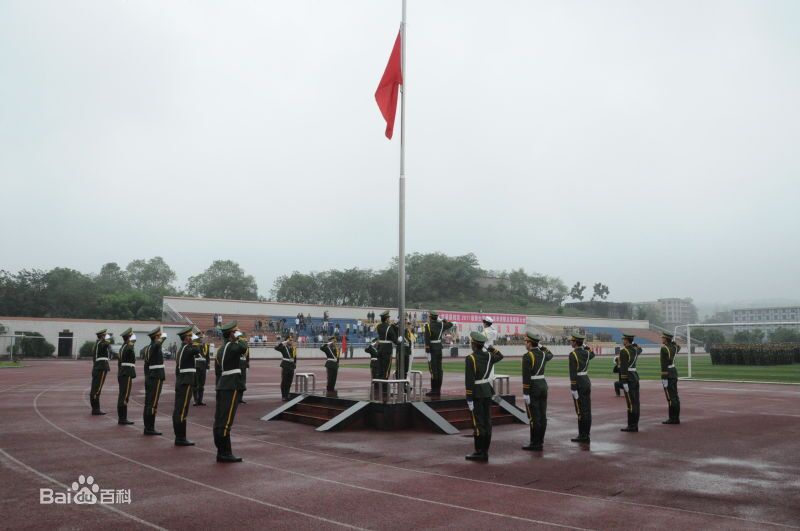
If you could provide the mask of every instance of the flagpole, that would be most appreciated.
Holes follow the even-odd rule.
[[[405,102],[407,78],[405,65],[406,53],[406,0],[402,0],[401,47],[401,70],[403,82],[400,87],[401,95],[400,165],[399,188],[399,288],[399,333],[401,338],[405,340],[405,319],[405,236],[405,114],[406,106]],[[397,365],[399,375],[404,374],[403,360],[404,342],[402,342],[397,355]],[[398,388],[398,394],[402,393]]]

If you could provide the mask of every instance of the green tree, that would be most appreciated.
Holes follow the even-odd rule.
[[[769,336],[769,342],[788,343],[800,343],[800,331],[795,329],[785,328],[780,327],[773,331]]]
[[[569,295],[571,299],[582,301],[584,298],[583,292],[585,291],[586,287],[579,282],[576,282],[570,290]]]
[[[44,280],[46,286],[42,293],[42,297],[46,301],[44,316],[49,317],[89,318],[96,316],[98,295],[94,288],[94,283],[91,277],[78,271],[66,268],[55,268],[46,273]]]
[[[130,291],[132,287],[127,275],[126,271],[122,269],[117,263],[112,262],[104,264],[101,268],[100,273],[94,277],[94,280],[97,291],[102,294],[109,294]]]
[[[212,298],[246,300],[258,300],[257,284],[253,276],[246,274],[237,262],[229,260],[215,260],[203,273],[189,278],[187,289],[190,295]]]
[[[609,288],[605,285],[599,282],[598,282],[593,285],[593,294],[591,300],[593,301],[598,298],[605,301],[609,294]]]
[[[177,277],[175,273],[163,259],[162,257],[157,256],[148,260],[138,259],[129,263],[126,268],[126,276],[132,287],[150,294],[165,295],[175,294],[177,290],[173,284]]]

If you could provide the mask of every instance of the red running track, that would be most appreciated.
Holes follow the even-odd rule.
[[[545,452],[536,455],[519,449],[528,439],[527,425],[507,425],[495,427],[489,464],[465,462],[463,456],[472,449],[469,431],[455,437],[423,432],[352,431],[319,434],[312,427],[280,421],[265,423],[259,418],[279,404],[279,368],[270,362],[254,362],[248,377],[247,404],[240,407],[233,430],[233,445],[243,464],[217,465],[211,429],[215,401],[211,392],[207,406],[190,408],[188,434],[197,447],[174,448],[170,419],[173,395],[171,370],[161,402],[157,424],[163,437],[143,437],[141,418],[143,378],[136,378],[128,417],[137,423],[127,428],[115,424],[116,370],[111,371],[100,401],[108,416],[92,418],[88,404],[90,363],[82,361],[30,361],[23,369],[0,369],[0,505],[3,528],[209,528],[325,529],[329,528],[404,529],[652,528],[757,529],[800,526],[800,388],[793,386],[681,382],[682,425],[662,426],[667,407],[659,382],[643,382],[641,432],[633,434],[618,432],[625,423],[625,399],[615,397],[609,380],[594,381],[592,445],[589,449],[568,442],[578,429],[566,379],[551,377]],[[101,488],[131,489],[132,503],[109,505],[40,505],[39,488],[65,489],[81,475],[92,475]],[[366,388],[367,370],[341,368],[339,388]],[[458,374],[446,374],[445,387],[455,392],[461,387]],[[324,382],[326,372],[320,363],[303,365]],[[512,382],[512,392],[520,393],[520,381]]]

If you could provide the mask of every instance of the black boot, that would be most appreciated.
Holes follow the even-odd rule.
[[[198,391],[198,403],[195,405],[202,406],[206,406],[206,403],[203,402],[204,390],[200,390],[202,391]]]
[[[123,406],[118,406],[118,425],[130,425],[134,424],[134,422],[127,420],[127,407]]]
[[[240,462],[242,461],[242,458],[235,456],[232,452],[230,440],[230,436],[222,437],[222,455],[217,455],[217,462],[229,463]]]
[[[91,399],[90,402],[92,409],[91,415],[105,415],[106,413],[100,410],[99,399]]]
[[[530,451],[543,451],[543,446],[544,445],[533,442],[531,442],[527,445],[522,447],[523,450]]]
[[[638,432],[638,426],[628,426],[624,428],[622,428],[619,430],[622,432]]]
[[[178,423],[174,425],[175,431],[175,435],[174,446],[194,446],[195,443],[186,439],[186,425],[184,424]]]
[[[154,426],[155,420],[155,415],[145,415],[145,424],[144,435],[155,436],[159,436],[163,433],[156,431]]]

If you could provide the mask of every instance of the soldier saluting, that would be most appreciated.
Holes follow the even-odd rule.
[[[424,336],[425,350],[428,360],[429,369],[431,377],[431,390],[425,395],[434,398],[439,398],[441,394],[441,389],[443,378],[442,357],[443,353],[442,338],[444,333],[453,327],[453,323],[446,320],[439,319],[437,311],[431,310],[429,313],[429,322],[425,324],[424,331]]]
[[[127,410],[132,384],[132,379],[136,378],[135,363],[136,354],[134,347],[136,336],[132,333],[132,329],[128,327],[121,335],[123,342],[118,355],[118,378],[119,390],[117,406],[118,420],[118,425],[130,425],[135,424],[127,419]]]
[[[246,384],[247,374],[249,367],[250,352],[249,351],[249,344],[246,335],[240,332],[239,340],[243,344],[245,348],[244,352],[240,356],[240,366],[242,378],[242,384],[243,386],[239,395],[239,404],[246,404],[247,402],[243,400],[243,394],[246,389]]]
[[[222,326],[221,330],[223,334],[224,344],[217,352],[215,358],[215,370],[217,378],[215,419],[213,429],[214,438],[217,449],[217,462],[229,463],[242,461],[241,457],[233,456],[230,439],[230,432],[239,402],[239,394],[245,388],[240,365],[240,359],[245,353],[248,347],[246,343],[240,339],[241,333],[238,329],[237,321],[233,321]]]
[[[619,358],[619,376],[621,384],[627,403],[627,426],[619,431],[628,432],[638,432],[638,424],[640,412],[639,378],[636,365],[638,357],[643,350],[634,342],[635,336],[628,334],[623,334],[623,347],[620,351]]]
[[[327,383],[326,392],[327,396],[338,396],[335,387],[338,374],[340,352],[336,344],[336,336],[331,336],[326,344],[319,348],[326,354],[326,360],[325,364],[327,375]]]
[[[680,424],[680,402],[677,389],[678,375],[675,365],[675,358],[681,347],[674,342],[674,335],[668,332],[662,332],[662,346],[660,350],[661,376],[661,380],[668,404],[668,408],[669,418],[661,424]]]
[[[547,419],[546,412],[547,408],[548,388],[544,374],[545,364],[553,358],[553,354],[544,346],[540,347],[541,336],[527,331],[525,340],[527,351],[522,360],[522,374],[523,394],[530,425],[530,441],[528,445],[522,447],[523,450],[536,451],[543,451],[543,441],[547,425]]]
[[[105,328],[96,332],[96,340],[92,350],[93,360],[90,396],[90,402],[92,410],[91,415],[105,415],[105,412],[101,411],[99,399],[107,374],[110,370],[109,361],[109,345],[111,337]]]
[[[210,363],[210,347],[204,340],[204,334],[201,330],[196,332],[197,339],[194,344],[198,348],[199,352],[194,360],[196,372],[195,371],[194,388],[194,406],[207,406],[203,401],[206,372],[208,371]]]
[[[578,420],[579,436],[570,440],[574,442],[589,443],[592,419],[591,412],[591,383],[588,375],[589,361],[594,358],[594,353],[583,346],[585,336],[575,332],[570,339],[573,349],[569,356],[569,367],[571,391]]]
[[[379,343],[377,338],[373,338],[364,350],[370,355],[370,373],[372,379],[379,379],[378,373],[379,369],[378,356],[378,347]]]
[[[380,322],[376,328],[378,339],[378,379],[388,379],[390,375],[394,345],[399,344],[399,328],[397,324],[389,322],[389,310],[386,310],[380,314]],[[388,395],[388,384],[383,383],[381,386],[382,391],[381,395],[385,400]]]
[[[278,343],[274,348],[281,353],[282,358],[280,363],[281,371],[281,382],[280,386],[282,398],[282,401],[288,401],[292,382],[296,366],[296,361],[297,355],[296,348],[293,344],[293,339],[291,335],[287,335],[284,341]]]
[[[490,375],[493,365],[502,360],[503,355],[493,347],[489,347],[488,351],[483,349],[487,338],[481,332],[470,332],[472,353],[465,358],[465,383],[467,404],[473,420],[474,429],[473,434],[475,451],[464,458],[468,460],[479,461],[488,461],[488,452],[491,442],[491,407],[494,391]]]
[[[196,371],[195,362],[195,357],[200,355],[200,349],[192,342],[198,338],[194,333],[193,325],[179,331],[178,335],[182,343],[176,358],[176,367],[175,397],[172,420],[175,437],[174,446],[193,446],[195,443],[186,439],[186,419],[188,415],[189,403],[192,394]]]
[[[155,430],[155,425],[158,403],[165,379],[164,360],[162,350],[162,346],[168,334],[162,332],[160,326],[147,334],[151,340],[150,344],[143,349],[145,380],[145,400],[143,413],[144,429],[144,435],[156,436],[162,433]]]

